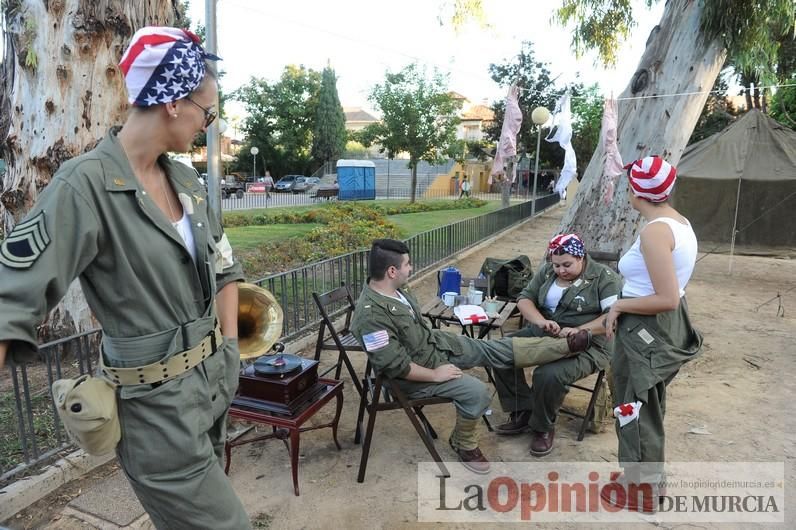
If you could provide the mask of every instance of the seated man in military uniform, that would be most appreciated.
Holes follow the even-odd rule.
[[[589,258],[579,237],[573,234],[555,236],[549,244],[550,261],[540,268],[520,295],[517,307],[530,325],[511,336],[539,337],[546,336],[567,337],[581,330],[589,330],[594,337],[589,348],[578,356],[559,360],[537,368],[533,372],[533,386],[529,388],[522,369],[495,369],[493,374],[503,410],[510,412],[509,422],[495,428],[498,434],[519,434],[530,429],[532,433],[530,452],[533,456],[543,456],[552,452],[556,417],[571,384],[609,366],[611,346],[606,339],[603,324],[604,314],[617,299],[622,287],[619,275]]]
[[[491,394],[484,382],[461,371],[477,366],[511,369],[542,364],[567,358],[589,347],[591,334],[586,330],[570,334],[564,339],[550,337],[508,338],[491,341],[478,340],[432,328],[422,316],[419,304],[406,288],[412,269],[408,247],[403,242],[382,238],[373,242],[369,259],[370,278],[357,303],[350,329],[365,349],[374,368],[400,387],[411,398],[439,396],[452,399],[457,411],[456,424],[449,441],[462,463],[477,474],[489,472],[489,463],[478,447],[478,421],[490,404]]]

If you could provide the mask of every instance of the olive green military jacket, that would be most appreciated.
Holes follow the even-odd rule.
[[[209,210],[206,192],[191,168],[162,156],[159,160],[175,190],[190,221],[195,241],[196,261],[192,259],[180,235],[137,180],[116,135],[119,129],[114,127],[93,151],[68,161],[61,166],[32,209],[0,245],[0,340],[10,340],[10,358],[17,362],[32,358],[37,349],[36,328],[64,295],[71,282],[78,277],[90,307],[107,337],[119,338],[138,337],[169,330],[212,314],[215,293],[228,283],[243,278],[241,266],[234,258],[221,226]]]
[[[555,311],[551,313],[544,306],[545,299],[556,277],[552,264],[547,262],[535,273],[527,286],[520,294],[517,299],[530,299],[545,318],[556,322],[563,327],[576,327],[593,320],[606,311],[618,299],[622,285],[620,276],[608,267],[586,257],[585,269],[581,275],[570,287],[565,290]],[[604,336],[595,336],[595,342],[604,345]]]
[[[449,363],[448,356],[461,354],[471,346],[457,336],[431,327],[421,314],[421,309],[416,299],[405,288],[400,291],[411,305],[412,309],[396,299],[380,294],[366,285],[363,290],[356,305],[351,324],[351,331],[366,351],[376,371],[390,378],[403,378],[408,374],[411,362],[430,369]]]

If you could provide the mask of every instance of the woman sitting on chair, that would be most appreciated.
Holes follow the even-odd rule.
[[[494,369],[494,377],[502,408],[510,414],[509,422],[495,428],[498,434],[519,434],[530,429],[532,433],[530,452],[532,456],[544,456],[552,451],[556,417],[571,384],[608,366],[611,347],[604,335],[603,319],[605,313],[617,299],[621,289],[621,280],[617,274],[587,256],[582,240],[575,234],[558,235],[550,241],[548,252],[550,260],[539,269],[519,296],[517,306],[529,326],[515,333],[514,336],[550,336],[565,337],[582,329],[588,329],[594,337],[591,346],[585,351],[574,357],[559,360],[536,368],[533,373],[533,388],[529,387],[522,369]]]

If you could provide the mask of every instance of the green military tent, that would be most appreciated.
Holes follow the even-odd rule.
[[[796,138],[796,133],[757,110],[751,110],[721,132],[687,147],[678,165],[678,178],[672,201],[673,205],[690,220],[700,241],[719,243],[731,243],[734,229],[736,233],[735,244],[754,247],[796,247]]]

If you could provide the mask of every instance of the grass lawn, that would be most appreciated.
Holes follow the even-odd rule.
[[[405,238],[441,226],[494,211],[500,208],[500,201],[490,201],[484,207],[458,210],[444,210],[394,215],[387,218],[396,224]],[[274,224],[262,226],[228,227],[225,230],[233,247],[243,250],[256,248],[258,244],[290,238],[304,236],[320,224]],[[253,209],[233,212],[237,215],[251,216],[260,215],[270,216],[277,212],[273,209]],[[310,205],[291,208],[292,213],[322,208],[327,205]],[[379,202],[379,206],[386,207],[405,204],[406,200],[387,200]],[[368,200],[362,204],[371,204]]]
[[[405,238],[410,237],[418,233],[466,219],[485,214],[500,209],[500,201],[489,201],[486,205],[479,208],[474,208],[458,210],[444,210],[406,214],[394,215],[388,216],[388,219],[397,225]]]
[[[224,229],[234,249],[254,249],[260,244],[272,241],[280,240],[293,237],[300,237],[308,233],[321,224],[313,223],[305,224],[276,224],[261,226],[231,227]]]

